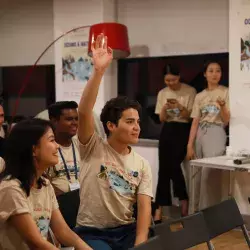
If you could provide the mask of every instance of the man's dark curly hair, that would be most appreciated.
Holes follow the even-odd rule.
[[[138,112],[140,116],[141,109],[141,105],[137,101],[129,99],[128,97],[124,96],[119,96],[115,98],[113,98],[106,103],[102,110],[100,117],[104,127],[105,133],[106,133],[108,137],[110,133],[107,127],[107,123],[110,122],[116,125],[118,125],[119,120],[122,116],[123,111],[132,108],[138,111]]]

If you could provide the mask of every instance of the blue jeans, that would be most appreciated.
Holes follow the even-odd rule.
[[[77,227],[74,230],[85,242],[95,250],[126,250],[133,247],[135,242],[136,236],[136,223],[131,223],[133,224],[118,226],[120,227],[110,228],[102,228],[102,229],[91,227],[87,227],[83,226]]]

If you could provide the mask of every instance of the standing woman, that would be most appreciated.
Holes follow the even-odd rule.
[[[229,122],[230,117],[229,106],[229,97],[228,88],[220,85],[219,84],[222,74],[222,70],[220,64],[214,61],[212,61],[205,64],[204,69],[204,73],[207,83],[207,88],[205,89],[196,96],[191,116],[193,120],[189,138],[187,157],[189,159],[219,156],[224,154],[226,146],[226,138],[225,127]],[[222,171],[213,169],[204,168],[199,171],[197,183],[197,190],[201,190],[200,191],[198,204],[195,204],[196,209],[202,209],[220,202],[222,197]]]
[[[72,246],[79,250],[92,249],[85,243],[68,227],[59,210],[58,205],[53,188],[47,179],[43,178],[42,174],[52,165],[58,164],[58,146],[55,140],[52,128],[48,121],[35,119],[20,122],[14,126],[7,140],[5,155],[5,167],[2,173],[0,173],[0,249],[19,250],[33,249],[42,250],[49,250],[58,249],[47,241],[49,226],[59,242],[66,246]]]
[[[164,70],[164,81],[167,86],[158,93],[156,108],[155,113],[159,115],[160,120],[163,124],[163,126],[159,141],[159,164],[158,183],[156,197],[156,204],[158,208],[155,214],[155,221],[161,220],[162,212],[162,206],[172,206],[170,180],[172,180],[174,189],[174,194],[181,201],[182,213],[183,216],[187,215],[188,211],[188,198],[185,181],[182,171],[181,166],[186,154],[186,150],[190,129],[190,115],[196,93],[195,89],[188,85],[180,82],[180,73],[178,68],[172,65],[167,65]]]

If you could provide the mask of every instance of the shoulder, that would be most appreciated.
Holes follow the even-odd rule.
[[[165,87],[158,92],[158,96],[162,96],[163,95],[169,91],[169,88],[167,87]]]
[[[135,164],[137,164],[137,166],[140,166],[141,170],[147,169],[151,169],[149,162],[143,157],[132,149],[132,152],[131,152],[134,158]]]
[[[0,182],[0,193],[1,193],[5,195],[15,197],[16,195],[20,195],[26,198],[27,198],[27,196],[25,192],[22,188],[21,186],[21,182],[17,179],[10,179],[6,178]]]
[[[1,181],[0,184],[0,189],[9,188],[20,188],[21,190],[21,182],[17,179],[11,179],[7,177]]]
[[[200,99],[207,95],[207,91],[205,88],[204,90],[200,92],[196,95],[196,99]]]
[[[195,88],[189,85],[184,83],[185,87],[189,93],[194,94],[198,93],[197,92]]]
[[[225,86],[221,85],[219,85],[218,90],[224,92],[228,92],[229,90],[229,88]]]

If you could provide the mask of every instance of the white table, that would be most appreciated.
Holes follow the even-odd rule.
[[[194,180],[196,173],[195,171],[196,167],[204,167],[217,169],[226,170],[230,171],[229,192],[229,196],[232,196],[233,187],[234,183],[234,177],[233,172],[235,171],[248,172],[250,171],[250,164],[246,164],[238,165],[234,164],[233,161],[235,159],[240,159],[240,157],[220,156],[216,157],[206,158],[201,159],[191,160],[190,163],[189,184],[189,197],[190,201],[189,212],[191,214],[195,212],[195,182]]]

